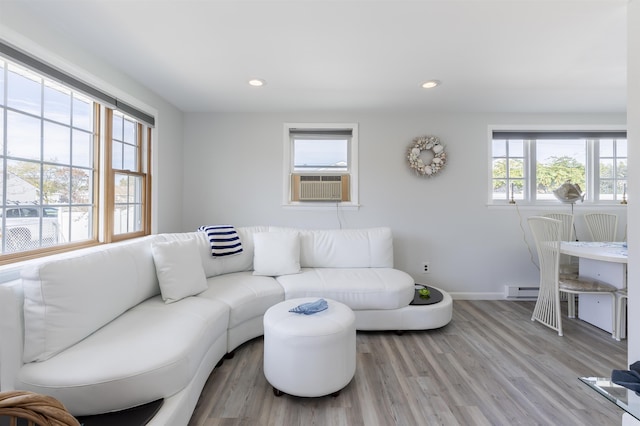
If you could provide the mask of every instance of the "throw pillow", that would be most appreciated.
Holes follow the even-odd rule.
[[[151,247],[162,296],[165,303],[171,303],[186,297],[198,294],[207,289],[208,287],[197,244],[195,239],[164,242],[154,242]]]
[[[254,234],[254,275],[276,276],[292,274],[300,273],[300,244],[298,232],[263,232]]]

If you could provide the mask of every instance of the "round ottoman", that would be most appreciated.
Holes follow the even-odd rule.
[[[355,373],[356,359],[356,342],[355,315],[348,306],[327,298],[328,309],[309,315],[289,312],[289,310],[303,303],[318,301],[318,298],[297,298],[278,303],[267,310],[264,316],[264,373],[267,380],[274,388],[274,392],[278,397],[283,393],[304,397],[317,397],[331,394],[335,395],[352,380]]]

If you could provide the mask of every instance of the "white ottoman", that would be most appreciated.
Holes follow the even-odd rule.
[[[283,393],[304,397],[317,397],[331,394],[335,396],[354,378],[356,362],[356,342],[355,315],[348,306],[327,298],[328,309],[309,315],[288,312],[290,309],[304,303],[315,301],[319,298],[298,298],[284,301],[273,306],[267,310],[264,316],[264,373],[267,380],[274,388],[274,393],[279,396]]]

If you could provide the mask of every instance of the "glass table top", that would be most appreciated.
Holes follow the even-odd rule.
[[[612,382],[610,378],[602,377],[580,377],[580,380],[609,400],[623,409],[640,421],[640,397],[633,391]]]

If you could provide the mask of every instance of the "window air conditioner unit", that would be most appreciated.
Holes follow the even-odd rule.
[[[349,175],[304,175],[294,174],[292,177],[292,201],[349,201]]]

